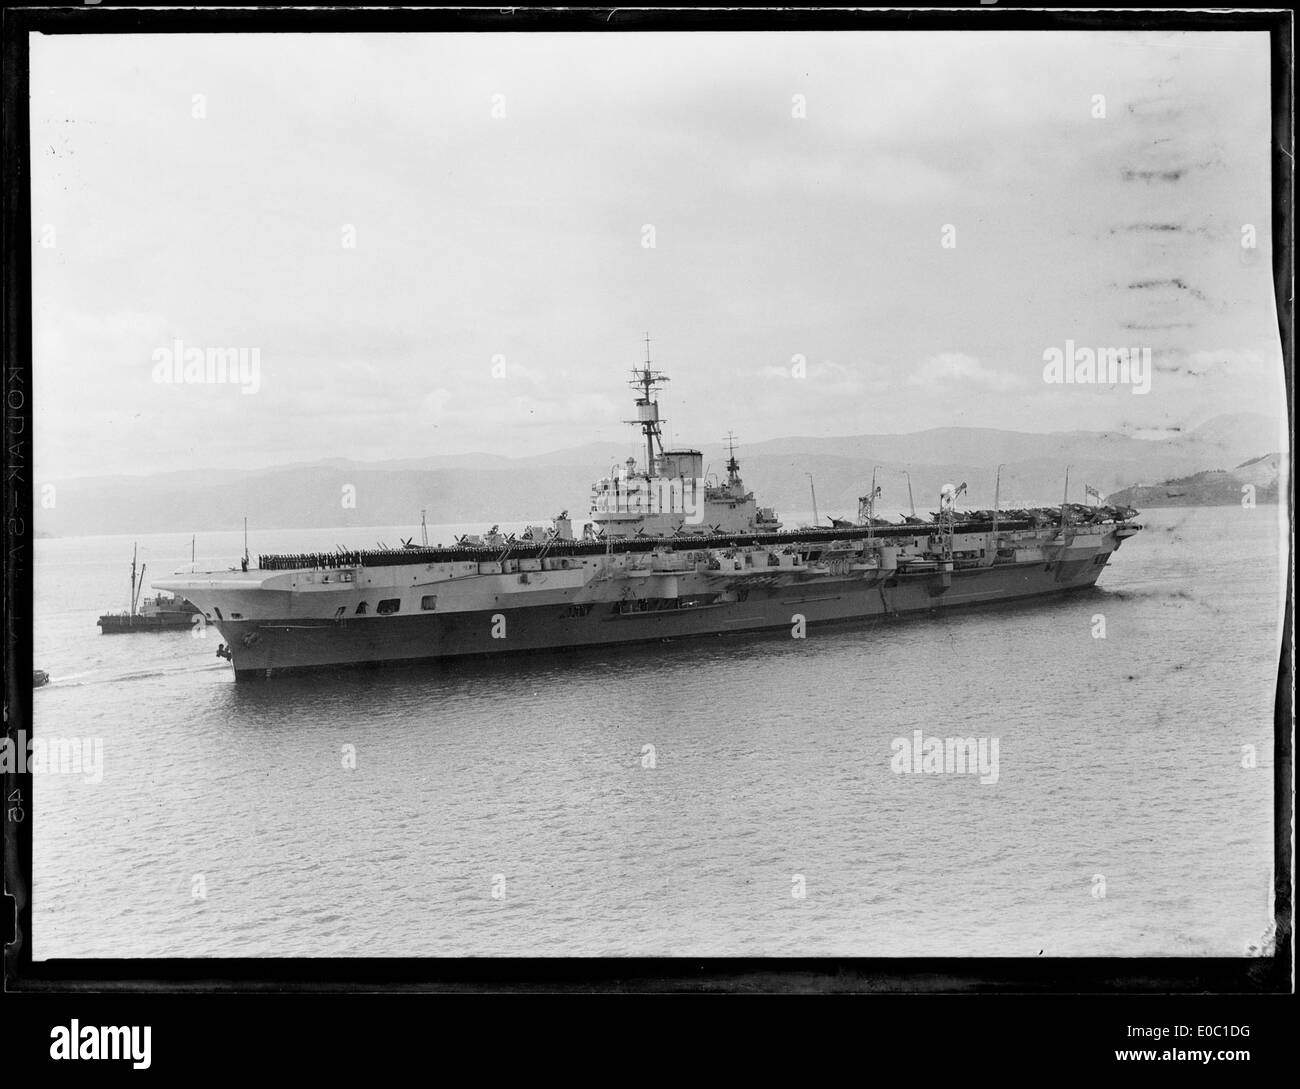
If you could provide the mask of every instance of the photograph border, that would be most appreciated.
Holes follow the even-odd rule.
[[[1294,329],[1291,294],[1294,277],[1294,14],[1287,10],[1023,9],[974,4],[965,9],[745,10],[509,9],[122,9],[100,4],[68,9],[5,9],[3,13],[3,139],[6,173],[2,207],[5,272],[3,327],[6,378],[4,599],[6,732],[13,739],[30,725],[33,603],[33,473],[31,197],[28,34],[565,32],[756,31],[771,33],[819,31],[1257,31],[1270,35],[1272,135],[1272,270],[1286,384],[1288,422],[1294,427]],[[394,992],[469,991],[818,992],[966,994],[1287,994],[1293,991],[1293,795],[1294,451],[1287,491],[1288,541],[1286,600],[1274,716],[1275,948],[1272,956],[1229,958],[987,958],[546,958],[455,958],[93,959],[33,961],[32,954],[32,775],[5,774],[4,851],[6,894],[14,900],[6,921],[5,989],[26,992]]]

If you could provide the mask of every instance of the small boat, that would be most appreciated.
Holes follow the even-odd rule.
[[[48,683],[50,678],[47,671],[36,669],[34,672],[34,688],[40,687]]]
[[[202,615],[200,610],[185,599],[164,591],[138,602],[138,596],[144,585],[144,576],[147,564],[141,566],[137,577],[137,548],[133,548],[131,575],[131,605],[129,611],[101,615],[97,622],[102,634],[128,633],[142,631],[189,630],[196,624],[195,617]]]

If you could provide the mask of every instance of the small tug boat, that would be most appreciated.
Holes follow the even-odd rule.
[[[97,622],[102,634],[111,634],[143,631],[190,630],[196,622],[194,618],[201,615],[201,611],[187,600],[175,594],[160,591],[154,596],[138,601],[138,596],[144,585],[144,575],[147,564],[141,566],[137,577],[138,546],[133,548],[131,575],[131,605],[129,611],[101,615]]]

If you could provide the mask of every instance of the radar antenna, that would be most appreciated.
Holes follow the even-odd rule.
[[[629,385],[638,392],[637,403],[638,418],[624,422],[640,427],[646,440],[646,473],[653,476],[656,445],[662,455],[663,450],[657,400],[654,396],[669,380],[662,372],[652,369],[650,353],[650,338],[647,331],[645,338],[646,360],[642,367],[632,369]]]

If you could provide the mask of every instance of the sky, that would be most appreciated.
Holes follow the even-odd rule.
[[[1157,437],[1230,411],[1286,415],[1270,266],[1269,54],[1265,33],[862,33],[32,36],[31,52],[34,457],[38,479],[279,465],[335,457],[367,461],[480,451],[515,457],[614,439],[638,450],[627,371],[650,353],[671,380],[660,399],[669,443],[700,446],[735,432],[741,444],[784,436],[911,432],[939,426],[1112,430]],[[1150,348],[1151,387],[1044,382],[1045,354],[1068,346]],[[183,349],[243,349],[248,382],[164,382],[178,340]]]

